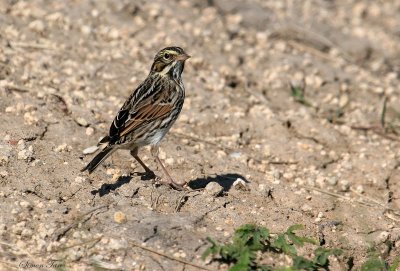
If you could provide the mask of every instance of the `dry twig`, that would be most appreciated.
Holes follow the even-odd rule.
[[[99,209],[108,208],[108,205],[101,205],[90,210],[78,217],[78,219],[72,223],[63,228],[56,232],[55,237],[54,235],[54,240],[58,240],[63,236],[69,231],[74,228],[78,226],[87,215],[91,214]],[[90,218],[89,216],[88,220]]]

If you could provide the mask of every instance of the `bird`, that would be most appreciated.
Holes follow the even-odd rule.
[[[185,97],[185,89],[182,79],[182,75],[185,65],[185,61],[191,57],[180,47],[167,47],[161,50],[155,55],[154,60],[149,73],[145,80],[132,92],[118,112],[110,126],[108,134],[99,141],[98,145],[106,146],[80,171],[87,171],[91,173],[106,159],[113,153],[120,149],[127,149],[136,161],[143,167],[146,175],[155,176],[154,172],[139,158],[138,152],[141,147],[151,145],[150,150],[151,154],[163,172],[165,178],[159,182],[164,183],[178,190],[182,190],[183,186],[175,181],[171,176],[161,161],[158,155],[160,143],[178,117],[182,109]]]

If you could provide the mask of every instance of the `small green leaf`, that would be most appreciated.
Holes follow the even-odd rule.
[[[300,224],[295,224],[291,226],[287,229],[286,233],[294,233],[294,231],[300,230],[304,229],[304,226]]]
[[[314,262],[299,256],[295,256],[293,257],[292,258],[293,262],[292,267],[294,270],[317,270],[317,267]]]
[[[291,226],[287,229],[286,234],[291,242],[293,242],[294,245],[302,247],[305,243],[316,244],[318,243],[314,240],[310,238],[306,237],[297,236],[294,231],[304,229],[303,225],[296,224]]]
[[[236,264],[235,264],[228,270],[233,271],[245,271],[249,270],[249,267],[251,262],[250,257],[250,253],[248,249],[244,251],[243,252],[240,256]]]
[[[261,266],[259,267],[260,271],[273,271],[277,269],[275,269],[271,266]],[[279,268],[277,271],[280,270]]]
[[[296,255],[296,249],[291,245],[287,243],[285,236],[285,234],[279,234],[277,238],[273,243],[273,247],[279,250],[288,255]]]
[[[400,256],[399,256],[395,258],[392,264],[389,268],[388,271],[394,271],[398,270],[398,268],[400,265]]]
[[[296,86],[295,86],[291,84],[290,86],[291,92],[291,94],[295,100],[296,101],[306,106],[311,106],[311,103],[310,103],[306,100],[304,96],[304,92],[300,87]]]
[[[381,271],[386,270],[386,266],[385,262],[377,258],[373,258],[368,260],[361,266],[361,271]]]
[[[206,249],[201,256],[202,260],[205,260],[210,254],[214,256],[220,254],[221,248],[214,240],[209,237],[207,237],[206,240],[211,243],[211,246]]]
[[[329,265],[329,261],[328,257],[331,255],[338,256],[342,253],[342,251],[338,249],[329,249],[318,247],[320,248],[315,249],[314,254],[315,254],[314,258],[314,262],[318,265],[322,267],[326,267]]]

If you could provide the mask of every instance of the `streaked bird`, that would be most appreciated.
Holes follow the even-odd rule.
[[[162,163],[158,156],[159,144],[179,116],[182,108],[185,96],[185,91],[182,79],[182,74],[185,62],[190,57],[181,47],[167,47],[158,52],[155,57],[148,76],[131,94],[118,112],[110,127],[108,134],[98,143],[107,145],[102,149],[82,171],[86,170],[91,174],[98,166],[98,165],[118,149],[129,149],[131,154],[144,169],[147,174],[155,175],[138,156],[138,151],[140,147],[151,145],[151,153],[163,172],[165,178],[162,182],[168,184],[177,189],[181,189],[183,187],[174,181]]]

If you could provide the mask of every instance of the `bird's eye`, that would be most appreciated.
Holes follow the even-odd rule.
[[[165,52],[164,57],[167,61],[170,57],[170,54],[166,53]]]

